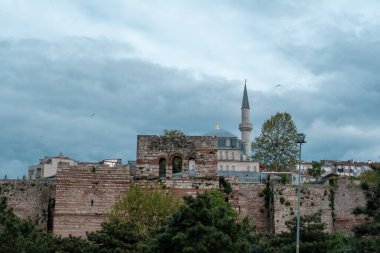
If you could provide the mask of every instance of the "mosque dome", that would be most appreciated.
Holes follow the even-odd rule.
[[[222,129],[218,128],[220,129],[214,129],[209,131],[204,134],[206,136],[211,136],[222,137],[233,138],[237,138],[237,136],[236,136],[230,132],[226,130]]]

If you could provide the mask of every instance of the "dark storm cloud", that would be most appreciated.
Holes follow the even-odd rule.
[[[225,123],[225,127],[235,129],[238,119],[241,86],[235,82],[227,82],[219,78],[205,76],[194,78],[190,72],[166,68],[139,59],[114,57],[115,50],[108,51],[112,46],[116,51],[122,48],[127,55],[131,49],[110,41],[83,39],[71,39],[64,42],[49,42],[37,40],[9,40],[0,42],[0,81],[2,93],[0,95],[0,115],[2,120],[1,133],[1,152],[0,166],[2,174],[14,177],[24,174],[28,165],[36,162],[45,155],[55,155],[61,152],[79,160],[99,160],[111,157],[120,157],[124,159],[135,159],[135,146],[136,134],[160,134],[163,129],[180,129],[189,134],[202,134],[212,127],[217,119]]]
[[[325,38],[324,45],[316,48],[312,46],[284,45],[282,50],[285,57],[301,65],[319,80],[313,88],[304,90],[298,89],[292,89],[286,90],[276,97],[269,93],[263,95],[261,99],[276,101],[277,108],[291,112],[301,130],[309,133],[309,148],[306,148],[307,159],[369,159],[376,160],[380,158],[380,77],[378,73],[380,66],[380,38],[378,30],[373,27],[369,30],[365,29],[361,33],[343,32],[339,29],[334,29],[327,27],[321,36]]]

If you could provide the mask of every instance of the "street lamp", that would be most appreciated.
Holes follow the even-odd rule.
[[[300,187],[301,181],[300,183],[301,173],[301,152],[302,144],[305,143],[305,134],[301,133],[297,133],[297,138],[296,143],[300,143],[299,158],[298,179],[298,203],[297,218],[296,243],[296,253],[299,253],[299,247],[300,229]]]

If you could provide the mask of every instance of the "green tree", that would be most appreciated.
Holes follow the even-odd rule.
[[[109,219],[119,219],[125,222],[132,221],[137,225],[142,234],[147,235],[152,231],[156,229],[164,222],[168,219],[170,215],[178,209],[181,203],[181,199],[178,198],[172,193],[168,189],[164,189],[158,185],[153,189],[143,188],[141,186],[132,184],[127,192],[113,207],[109,215]]]
[[[320,178],[323,173],[325,173],[325,171],[322,167],[322,163],[321,162],[313,161],[312,162],[312,168],[308,169],[308,174],[312,176],[317,180]]]
[[[298,152],[298,148],[296,143],[297,131],[295,124],[292,119],[290,114],[285,112],[286,113],[277,113],[263,123],[261,130],[261,135],[255,138],[254,142],[252,143],[253,155],[253,159],[257,160],[264,165],[267,170],[280,171],[288,171],[294,168],[297,158]]]
[[[324,232],[325,225],[321,221],[321,211],[313,214],[301,216],[300,223],[300,252],[316,253],[335,252],[346,252],[344,251],[338,251],[344,248],[347,241],[344,236],[337,234],[331,234]],[[295,252],[296,240],[296,219],[295,217],[285,223],[289,231],[280,233],[278,234],[264,235],[260,238],[259,243],[266,253],[291,253]]]
[[[54,250],[56,239],[49,234],[38,230],[33,222],[29,220],[27,221],[22,220],[14,214],[12,209],[7,206],[7,202],[6,198],[2,195],[2,191],[0,188],[0,252],[6,252],[10,253],[15,252],[54,252]]]
[[[183,137],[184,135],[184,133],[180,130],[174,130],[166,129],[163,131],[163,135],[165,136],[174,137]]]
[[[247,222],[243,223],[238,221],[236,212],[224,199],[224,194],[218,191],[209,191],[198,195],[196,198],[190,197],[185,197],[185,203],[171,218],[166,225],[159,229],[143,252],[163,252],[168,253],[173,252],[195,252],[199,253],[216,252],[223,253],[246,252],[250,252],[251,248],[251,238],[250,227]]]
[[[141,243],[145,238],[143,234],[141,233],[137,224],[132,221],[126,221],[118,219],[112,219],[112,220],[102,223],[102,229],[99,231],[87,233],[87,237],[91,244],[87,247],[87,251],[92,252],[106,253],[121,252],[129,253],[132,252],[137,252],[139,243]]]

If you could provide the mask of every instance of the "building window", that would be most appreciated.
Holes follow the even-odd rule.
[[[223,165],[220,165],[219,168],[220,171],[223,171]]]
[[[231,171],[235,171],[235,166],[232,166]]]
[[[167,163],[165,158],[161,158],[159,161],[159,177],[166,177],[166,171]]]
[[[195,169],[195,160],[193,159],[189,159],[189,166],[188,164],[189,168],[188,167],[189,171],[189,177],[195,177],[196,174]]]
[[[230,166],[226,165],[226,171],[229,171],[229,167]]]
[[[177,156],[178,157],[174,157],[173,160],[172,166],[173,168],[173,172],[172,176],[175,177],[182,177],[182,158]]]
[[[229,147],[231,146],[230,139],[226,139],[226,146]]]

